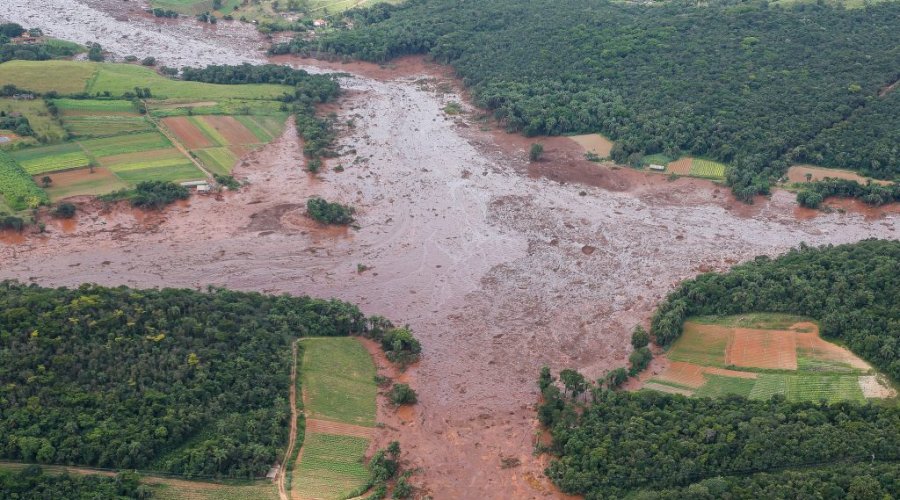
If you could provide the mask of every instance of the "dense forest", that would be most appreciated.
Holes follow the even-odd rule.
[[[779,396],[767,401],[752,401],[735,396],[721,399],[695,398],[645,391],[633,393],[597,390],[593,403],[586,405],[582,414],[572,409],[573,403],[544,423],[550,425],[553,441],[550,449],[559,455],[548,467],[546,473],[564,492],[584,494],[588,499],[619,498],[637,490],[674,490],[658,496],[679,498],[679,489],[685,488],[680,497],[704,498],[685,494],[715,485],[722,490],[708,498],[772,498],[768,495],[754,496],[749,494],[748,487],[760,491],[777,487],[782,494],[776,498],[800,498],[805,491],[830,492],[829,498],[845,498],[850,485],[861,478],[864,482],[853,487],[898,494],[897,476],[885,477],[878,473],[852,477],[846,467],[852,463],[881,464],[876,469],[889,473],[897,470],[900,459],[900,407],[893,405],[838,403],[789,403]],[[546,404],[555,404],[554,395],[545,390]],[[773,485],[778,476],[792,480]],[[768,471],[770,476],[749,476]],[[797,468],[793,473],[782,473],[789,468]],[[877,495],[862,498],[885,498]]]
[[[142,290],[85,285],[75,289],[50,289],[7,282],[0,284],[0,404],[0,458],[42,463],[77,464],[116,468],[157,470],[187,476],[257,477],[268,472],[287,440],[289,409],[290,338],[307,335],[333,336],[365,331],[366,320],[356,307],[342,302],[283,296],[276,297],[214,289],[204,293],[180,289]]]
[[[48,499],[91,500],[102,499],[107,500],[146,499],[152,497],[152,490],[139,484],[138,475],[131,473],[121,473],[114,477],[95,475],[46,474],[39,466],[31,465],[17,472],[13,472],[0,469],[0,498],[15,500],[44,500]]]
[[[900,263],[900,241],[868,240],[854,244],[813,248],[803,246],[775,259],[762,256],[722,274],[707,273],[685,282],[660,305],[652,320],[652,331],[658,344],[668,346],[680,335],[685,318],[696,315],[732,315],[750,312],[779,312],[809,316],[819,321],[823,337],[845,343],[851,350],[894,378],[900,379]]]
[[[451,0],[410,0],[397,6],[379,5],[371,9],[348,11],[356,28],[327,34],[310,41],[301,37],[273,48],[274,53],[334,53],[378,62],[408,54],[428,54],[437,61],[451,64],[472,90],[477,104],[491,110],[509,129],[530,135],[601,131],[619,143],[614,160],[635,163],[643,155],[661,153],[674,157],[683,154],[706,156],[734,165],[727,178],[738,196],[748,200],[755,192],[767,193],[772,182],[783,175],[789,161],[820,161],[826,166],[844,166],[887,179],[900,175],[900,136],[898,98],[882,90],[898,79],[900,3],[890,1],[853,10],[820,2],[783,7],[762,1],[667,2],[650,5],[590,0],[500,0],[488,3]],[[869,123],[884,116],[886,123]]]
[[[643,493],[640,497],[645,499],[674,500],[722,500],[743,499],[752,500],[764,498],[789,500],[798,498],[869,499],[879,499],[889,498],[900,490],[900,463],[844,464],[807,470],[762,473],[745,476],[718,477],[695,483],[688,487]]]

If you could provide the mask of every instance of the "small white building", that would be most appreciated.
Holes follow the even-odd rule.
[[[650,164],[649,166],[650,170],[657,171],[661,171],[659,172],[665,171],[666,167],[662,165],[656,164]]]

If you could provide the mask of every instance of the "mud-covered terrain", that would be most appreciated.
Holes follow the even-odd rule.
[[[102,0],[3,0],[0,10],[0,20],[18,23],[28,28],[40,27],[46,35],[83,44],[97,42],[114,56],[120,58],[130,55],[155,57],[163,64],[178,68],[185,66],[204,66],[210,64],[264,63],[266,43],[251,24],[224,21],[213,25],[185,18],[179,21],[157,19],[144,11],[149,6],[147,1]]]
[[[402,63],[395,69],[320,64],[366,75],[343,80],[348,92],[335,109],[343,122],[353,118],[355,126],[346,130],[340,145],[357,152],[334,160],[316,177],[303,171],[301,148],[293,126],[277,141],[246,158],[234,173],[251,184],[222,198],[196,197],[161,214],[144,214],[121,208],[107,210],[98,204],[85,204],[74,229],[48,225],[48,234],[0,246],[0,276],[49,285],[76,285],[83,282],[140,286],[227,286],[236,289],[336,297],[358,303],[367,314],[380,314],[411,325],[424,344],[424,360],[406,374],[421,399],[412,412],[399,415],[380,409],[387,426],[378,440],[399,439],[411,465],[424,468],[414,482],[426,485],[435,498],[536,498],[554,494],[542,476],[543,461],[534,458],[536,378],[540,365],[577,367],[592,378],[626,362],[630,328],[648,318],[658,301],[680,280],[763,254],[775,255],[803,242],[813,245],[850,242],[869,237],[897,238],[895,215],[838,213],[798,218],[792,194],[781,192],[750,207],[734,202],[724,189],[705,181],[649,176],[629,170],[615,170],[580,160],[572,142],[562,138],[547,140],[547,160],[536,165],[526,163],[528,140],[485,129],[473,116],[449,117],[441,109],[453,94],[440,94],[422,78],[442,77],[421,64]],[[357,206],[359,230],[323,228],[305,218],[305,200],[314,194]],[[161,45],[176,45],[163,30],[157,33]],[[504,468],[501,458],[519,458],[521,465]]]

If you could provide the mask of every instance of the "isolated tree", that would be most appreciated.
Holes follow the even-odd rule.
[[[650,338],[648,333],[641,325],[637,325],[632,332],[631,343],[634,348],[637,349],[645,347],[649,344]]]
[[[571,393],[572,397],[576,399],[581,394],[587,389],[587,385],[585,377],[575,370],[569,369],[565,369],[560,372],[560,378],[565,388],[567,393]]]
[[[542,393],[548,386],[554,383],[555,379],[552,375],[549,367],[544,365],[541,369],[539,380],[539,386]]]
[[[805,176],[806,182],[811,182],[813,176],[812,173],[806,173]]]
[[[533,143],[530,149],[529,156],[530,161],[534,162],[540,160],[544,151],[543,145],[539,143]]]
[[[49,187],[52,183],[52,180],[50,176],[43,176],[41,180],[43,187],[45,188]]]

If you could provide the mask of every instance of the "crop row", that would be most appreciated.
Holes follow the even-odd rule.
[[[21,210],[39,205],[48,201],[47,196],[35,183],[25,170],[7,153],[0,151],[0,193],[5,199],[8,205],[15,210]]]

